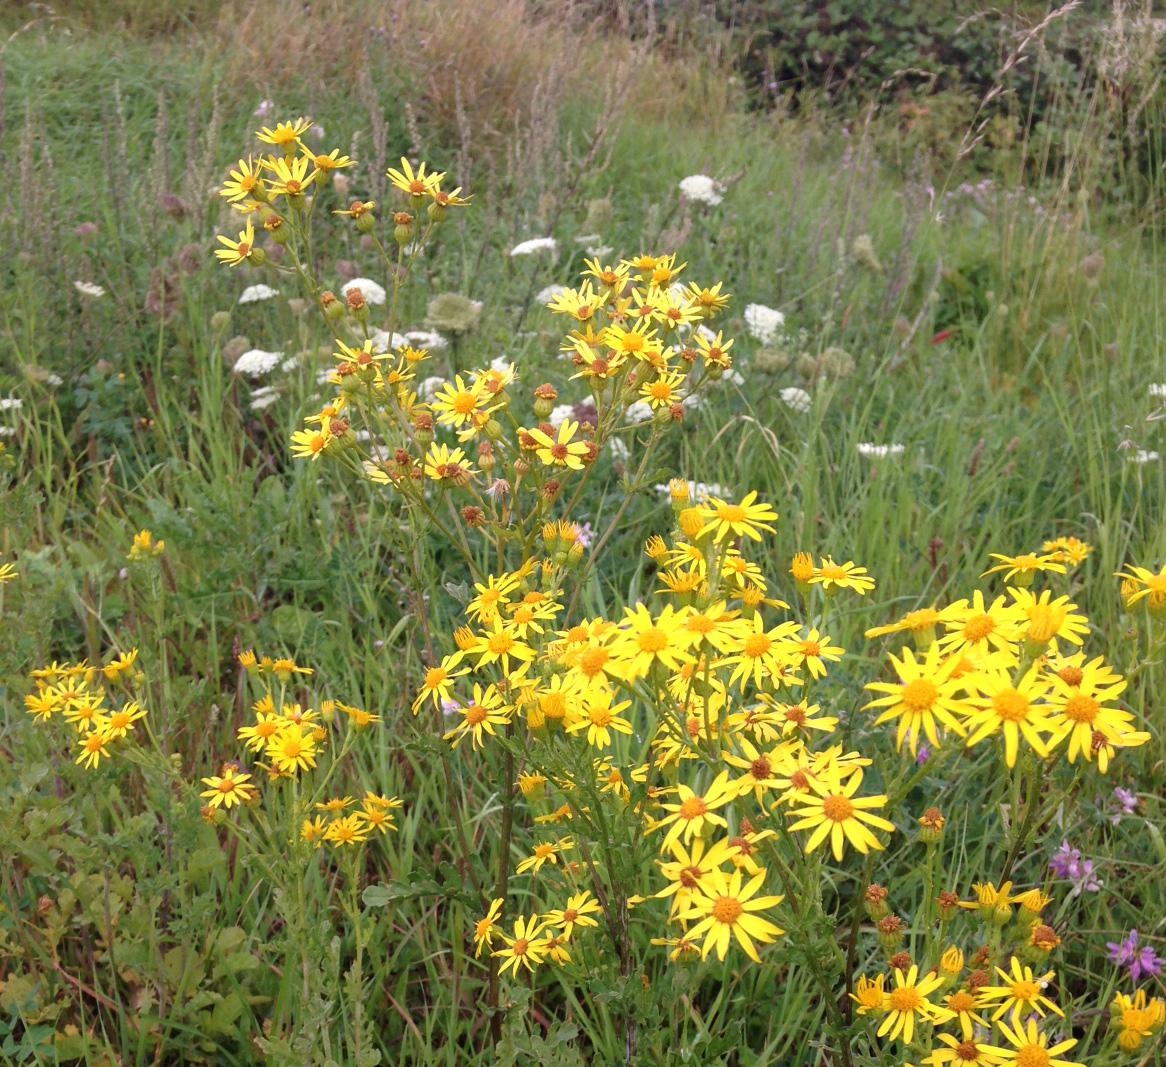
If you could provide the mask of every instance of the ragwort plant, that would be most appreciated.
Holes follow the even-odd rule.
[[[395,797],[327,795],[332,773],[376,715],[330,701],[306,709],[288,690],[309,672],[288,659],[239,657],[262,689],[236,758],[201,778],[205,817],[245,849],[290,902],[285,957],[300,978],[276,1010],[269,1054],[310,1008],[315,970],[303,871],[316,846],[331,844],[354,947],[344,998],[356,1009],[343,1051],[358,1063],[377,1063],[362,1016],[366,907],[393,910],[415,897],[437,896],[451,935],[472,945],[464,980],[478,982],[479,1040],[516,1048],[527,1026],[524,1009],[539,989],[570,1019],[605,1013],[615,1022],[625,1063],[669,1061],[668,996],[694,1003],[733,968],[773,964],[817,991],[828,1028],[818,1039],[834,1063],[912,1062],[1065,1067],[1085,1028],[1059,993],[1052,958],[1061,941],[1050,884],[1017,884],[1016,865],[1083,780],[1150,738],[1122,699],[1124,676],[1085,648],[1090,626],[1070,596],[1072,574],[1091,546],[1061,537],[1030,553],[993,555],[1003,589],[917,610],[866,635],[909,643],[888,653],[886,679],[868,682],[867,719],[888,728],[896,755],[852,748],[861,657],[834,644],[828,633],[877,583],[864,567],[788,546],[780,572],[765,571],[780,518],[771,503],[679,478],[669,483],[674,522],[644,546],[659,587],[618,614],[606,610],[597,578],[634,494],[652,483],[670,432],[700,394],[732,368],[732,344],[716,321],[730,300],[720,283],[685,282],[676,255],[643,254],[611,263],[590,260],[580,285],[555,295],[548,307],[568,321],[561,383],[530,385],[510,362],[461,367],[452,351],[439,382],[417,384],[419,370],[439,357],[397,333],[401,294],[436,235],[470,200],[424,164],[387,171],[400,204],[386,216],[369,200],[334,208],[381,255],[390,285],[383,314],[357,285],[339,299],[318,280],[312,222],[349,157],[303,148],[303,118],[261,131],[270,153],[241,160],[221,192],[245,219],[237,238],[220,237],[219,260],[298,277],[334,337],[333,394],[290,439],[293,455],[380,493],[386,521],[405,529],[427,665],[410,709],[432,738],[427,750],[454,806],[466,801],[454,782],[464,769],[493,781],[490,804],[453,813],[461,887],[441,887],[426,878],[361,886],[360,849],[392,826]],[[998,794],[1005,820],[994,865],[971,873],[953,868],[940,807],[906,810],[919,788],[959,760]],[[98,674],[84,663],[35,675],[32,714],[72,722],[83,762],[98,763],[114,740],[111,715],[78,713],[78,698],[57,683]],[[1134,1053],[1156,1038],[1165,1014],[1161,999],[1110,989],[1113,1026],[1096,1051]],[[445,588],[461,604],[465,622],[446,634],[429,626],[426,553],[463,565],[465,583]],[[1166,575],[1131,566],[1121,590],[1128,607],[1147,606],[1141,629],[1159,641]],[[898,851],[904,886],[922,879],[922,907],[910,921],[890,911],[897,889],[872,882],[874,855]],[[619,476],[624,499],[600,531],[574,520],[590,484]],[[479,853],[469,830],[490,820],[494,848]],[[675,982],[654,984],[652,956],[675,964]],[[285,251],[276,261],[255,241],[259,229]],[[569,398],[588,397],[595,415],[578,418]],[[147,534],[138,554],[157,554]]]

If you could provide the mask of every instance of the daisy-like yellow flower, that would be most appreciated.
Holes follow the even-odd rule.
[[[810,584],[820,585],[828,595],[839,590],[850,590],[862,595],[875,588],[876,583],[874,578],[870,576],[866,568],[856,565],[852,560],[841,564],[835,563],[831,557],[825,555],[810,580]]]
[[[216,249],[214,254],[221,262],[229,266],[237,266],[246,261],[254,261],[258,262],[262,254],[255,246],[254,239],[255,233],[249,217],[244,228],[240,233],[237,240],[232,240],[222,235],[217,235],[217,240],[225,247],[221,249]]]
[[[466,605],[465,613],[467,617],[482,623],[491,622],[498,615],[500,608],[510,603],[512,595],[518,587],[522,579],[520,575],[513,573],[505,573],[498,575],[488,575],[484,584],[475,582],[474,587],[476,595]]]
[[[838,661],[845,653],[845,649],[830,644],[830,637],[820,634],[816,628],[809,628],[805,635],[793,641],[793,652],[796,662],[807,670],[813,678],[818,679],[825,677],[827,673],[825,661]]]
[[[975,899],[967,902],[961,901],[959,907],[971,910],[979,910],[988,921],[993,921],[1002,926],[1010,920],[1012,898],[1011,893],[1013,886],[1012,881],[1006,881],[997,886],[991,883],[974,883],[972,887]]]
[[[799,681],[793,673],[797,661],[795,639],[800,629],[796,622],[786,621],[766,631],[760,612],[755,612],[747,630],[743,625],[735,635],[737,639],[728,649],[728,654],[717,666],[733,666],[728,681],[729,687],[738,682],[743,690],[748,684],[759,688],[767,684],[776,685],[783,681],[795,684]]]
[[[860,1015],[881,1015],[886,1009],[885,975],[881,974],[872,980],[862,976],[858,978],[853,992],[848,994],[857,1006],[855,1011]]]
[[[666,848],[673,858],[655,860],[668,884],[655,895],[663,900],[671,897],[670,918],[674,918],[687,911],[694,895],[702,892],[711,893],[718,886],[722,867],[729,858],[729,849],[724,839],[710,846],[702,837],[694,837],[686,844],[678,839],[672,841]]]
[[[87,769],[94,769],[98,767],[102,758],[110,758],[108,747],[113,739],[105,730],[95,730],[86,734],[79,742],[79,754],[75,760],[75,764],[82,765]]]
[[[1146,601],[1151,610],[1157,610],[1166,604],[1166,564],[1157,573],[1146,568],[1128,564],[1124,570],[1115,575],[1123,580],[1123,599],[1127,607],[1131,607],[1142,600]],[[1128,594],[1126,591],[1128,582]]]
[[[1076,1067],[1085,1067],[1085,1065],[1062,1058],[1061,1054],[1074,1047],[1079,1042],[1071,1037],[1051,1045],[1049,1036],[1039,1032],[1036,1021],[1029,1019],[1026,1023],[1014,1022],[1012,1028],[1002,1021],[998,1023],[1000,1031],[1010,1044],[1011,1048],[993,1047],[994,1063],[1000,1067]]]
[[[513,936],[501,931],[502,940],[506,943],[503,948],[492,952],[491,955],[502,960],[498,973],[504,975],[508,969],[517,977],[519,965],[533,972],[534,967],[542,963],[547,952],[547,938],[541,934],[543,927],[543,921],[537,914],[526,917],[520,916],[514,921]]]
[[[1063,640],[1078,646],[1083,643],[1083,637],[1089,630],[1088,620],[1066,596],[1053,597],[1051,591],[1043,590],[1037,595],[1030,590],[1021,588],[1010,588],[1009,593],[1016,605],[1019,615],[1026,621],[1022,625],[1021,638],[1040,650],[1051,644],[1055,647],[1058,640]]]
[[[560,929],[565,937],[570,937],[577,926],[582,928],[599,926],[594,916],[600,913],[601,908],[597,900],[587,890],[571,895],[564,908],[547,912],[544,917],[547,925]]]
[[[280,122],[273,128],[264,127],[256,135],[261,142],[274,145],[282,149],[286,152],[290,152],[302,136],[310,130],[313,124],[310,118],[300,117],[295,120]]]
[[[662,373],[650,381],[645,381],[640,387],[640,396],[654,411],[680,403],[681,398],[680,389],[685,379],[684,375],[674,371]]]
[[[779,517],[768,503],[755,503],[758,495],[756,491],[750,491],[737,503],[731,503],[716,497],[711,498],[698,509],[705,522],[698,536],[711,533],[717,543],[729,538],[747,537],[758,542],[762,540],[761,531],[773,532],[773,524]]]
[[[946,1047],[933,1050],[922,1062],[933,1067],[943,1067],[948,1064],[958,1067],[993,1067],[997,1062],[996,1053],[992,1047],[972,1039],[971,1034],[964,1035],[962,1039],[958,1039],[949,1034],[939,1033],[934,1036]]]
[[[626,608],[615,650],[620,659],[624,675],[630,681],[647,675],[654,665],[659,664],[669,671],[676,671],[692,658],[688,650],[691,637],[685,626],[687,611],[684,607],[678,610],[669,604],[655,617],[641,601],[633,607]]]
[[[635,359],[657,366],[663,362],[663,347],[656,333],[647,321],[639,321],[630,329],[614,324],[605,327],[600,336],[602,344],[609,348],[618,360]]]
[[[977,991],[960,988],[944,996],[944,1006],[951,1013],[952,1021],[958,1022],[962,1036],[965,1041],[970,1040],[976,1024],[988,1029],[990,1023],[976,1011],[982,1006],[982,998]]]
[[[270,739],[280,730],[283,723],[282,717],[273,712],[257,712],[255,725],[240,727],[237,732],[237,738],[244,743],[248,751],[255,752],[263,751]]]
[[[305,149],[308,158],[318,171],[327,174],[335,170],[348,168],[354,165],[354,161],[348,156],[341,153],[339,149],[333,149],[327,153],[313,153]]]
[[[304,429],[293,432],[291,439],[291,447],[293,458],[316,460],[324,453],[332,439],[331,434],[324,428],[313,430]]]
[[[1093,549],[1091,545],[1072,536],[1067,536],[1045,541],[1042,545],[1042,552],[1053,555],[1058,561],[1073,567],[1077,566],[1081,563],[1092,553]]]
[[[300,838],[318,849],[327,830],[327,822],[323,816],[317,816],[313,818],[306,818],[301,822]]]
[[[489,685],[484,689],[475,682],[471,699],[466,705],[456,707],[456,712],[463,717],[456,727],[444,734],[444,740],[449,741],[454,749],[469,735],[474,749],[483,748],[483,734],[495,736],[494,727],[509,724],[513,708],[504,701],[494,685]]]
[[[102,667],[102,673],[109,682],[116,682],[122,674],[127,673],[134,664],[138,656],[138,651],[135,647],[127,653],[120,654]]]
[[[730,299],[730,294],[722,292],[723,282],[717,282],[713,287],[707,288],[701,287],[695,283],[689,283],[689,295],[692,305],[700,310],[703,318],[712,319],[722,310],[726,307]]]
[[[862,854],[885,848],[871,828],[891,833],[895,829],[894,824],[869,810],[884,807],[888,801],[886,795],[855,796],[863,780],[863,771],[857,768],[845,782],[837,770],[812,777],[808,782],[809,791],[798,795],[792,802],[793,808],[786,816],[796,820],[790,826],[791,831],[812,829],[803,849],[808,855],[829,838],[834,858],[842,861],[845,841]]]
[[[13,581],[18,577],[18,573],[14,565],[10,563],[0,564],[0,586]]]
[[[472,466],[461,448],[450,448],[442,443],[432,442],[423,460],[423,472],[425,476],[440,483],[458,486],[466,484],[472,476],[478,473]]]
[[[652,824],[651,831],[669,827],[661,845],[661,851],[667,849],[677,840],[691,841],[693,837],[703,837],[713,825],[727,828],[727,820],[715,811],[732,801],[739,794],[735,784],[729,781],[729,771],[722,771],[702,794],[698,794],[690,787],[682,783],[676,787],[676,803],[664,803],[660,805],[667,814]]]
[[[1049,746],[1051,750],[1067,739],[1067,758],[1072,764],[1080,754],[1088,761],[1092,758],[1098,733],[1105,739],[1119,738],[1133,729],[1134,719],[1131,713],[1108,705],[1115,701],[1126,689],[1126,681],[1112,672],[1099,657],[1078,670],[1079,677],[1075,677],[1076,684],[1069,684],[1060,673],[1051,673],[1052,691],[1048,697],[1054,734]]]
[[[238,161],[237,169],[230,170],[228,180],[224,182],[223,187],[218,194],[232,203],[254,197],[261,200],[265,198],[263,190],[260,167],[255,166],[250,157]]]
[[[742,871],[736,869],[727,876],[718,872],[709,893],[697,891],[692,898],[691,907],[683,916],[685,921],[696,922],[685,934],[694,941],[705,935],[700,955],[705,958],[715,949],[718,959],[723,960],[734,939],[753,961],[761,963],[755,944],[769,944],[784,934],[784,930],[758,914],[778,906],[784,898],[779,895],[757,896],[766,879],[766,872],[762,869],[745,884]]]
[[[234,805],[247,803],[257,795],[255,787],[250,784],[252,775],[242,772],[232,764],[227,764],[220,775],[200,779],[208,788],[200,793],[201,798],[207,799],[212,808],[224,808],[229,810]]]
[[[1055,727],[1049,716],[1052,707],[1045,700],[1052,683],[1034,663],[1019,681],[1014,681],[1010,672],[996,667],[971,676],[970,681],[976,691],[970,699],[971,709],[967,716],[967,746],[971,747],[990,736],[1003,735],[1006,766],[1015,766],[1021,736],[1042,759],[1050,753],[1046,735],[1055,733]]]
[[[473,643],[465,649],[467,653],[478,656],[476,670],[494,663],[499,664],[504,674],[511,674],[512,659],[527,664],[535,658],[535,651],[531,646],[519,638],[513,626],[497,615],[474,639]]]
[[[921,737],[925,735],[933,746],[940,746],[937,722],[962,737],[965,732],[960,717],[972,710],[965,693],[964,681],[953,676],[957,662],[943,654],[938,643],[933,643],[924,656],[917,658],[910,648],[903,648],[900,660],[891,654],[889,659],[899,679],[898,683],[876,682],[868,683],[865,688],[874,692],[887,694],[869,702],[865,707],[883,709],[876,720],[879,724],[897,719],[896,747],[901,750],[904,739],[909,737],[910,752],[915,757]]]
[[[1039,555],[1035,553],[1026,553],[1015,556],[1010,556],[999,553],[990,553],[990,558],[1000,561],[982,573],[981,578],[996,573],[1003,573],[1005,582],[1013,582],[1019,586],[1026,586],[1031,584],[1036,574],[1041,572],[1066,573],[1066,567],[1052,554]]]
[[[52,687],[45,687],[24,696],[25,707],[38,723],[45,723],[63,706],[63,702],[57,692]]]
[[[582,440],[574,440],[581,424],[570,419],[564,419],[553,437],[537,427],[524,431],[536,445],[536,454],[545,465],[563,467],[573,470],[582,470],[584,465],[583,459],[590,453],[590,445]]]
[[[370,830],[362,812],[355,812],[350,814],[336,818],[327,826],[323,840],[336,847],[353,846],[364,843],[369,838]]]
[[[285,774],[292,774],[315,767],[317,744],[314,735],[314,731],[297,724],[293,724],[284,727],[269,740],[265,751],[266,757],[279,772]]]
[[[604,301],[594,290],[590,281],[586,281],[577,289],[567,288],[555,294],[545,306],[554,313],[568,316],[581,323],[589,321],[602,309]]]
[[[930,636],[940,620],[940,612],[933,607],[911,610],[895,622],[866,630],[864,636],[869,639],[896,633],[909,633],[918,640]]]
[[[908,1046],[913,1040],[916,1022],[941,1022],[950,1017],[947,1011],[930,1000],[929,996],[943,985],[943,979],[937,973],[929,973],[920,979],[919,968],[913,964],[906,974],[896,967],[893,976],[894,985],[887,993],[885,1017],[877,1030],[877,1035],[893,1041],[900,1038]]]
[[[718,331],[716,335],[711,339],[703,333],[697,333],[696,338],[696,345],[707,367],[713,368],[728,369],[732,364],[732,357],[728,354],[734,343],[733,339],[724,340],[722,332]]]
[[[431,404],[432,410],[440,424],[456,428],[464,426],[474,415],[485,407],[490,398],[479,381],[472,381],[468,386],[460,375],[456,375],[452,382],[444,382],[438,389]]]
[[[499,930],[498,921],[505,898],[495,898],[490,903],[484,916],[476,921],[474,929],[475,958],[479,958],[483,949],[492,947],[494,938]]]
[[[611,745],[613,731],[631,736],[632,724],[618,713],[631,706],[631,701],[627,700],[617,703],[607,697],[593,693],[584,700],[582,717],[566,726],[569,733],[586,731],[588,745],[598,748],[607,748]]]
[[[1047,1009],[1062,1017],[1064,1013],[1055,1003],[1042,993],[1055,974],[1054,970],[1040,975],[1035,975],[1031,967],[1023,966],[1018,958],[1013,955],[1009,972],[997,967],[996,972],[1003,984],[982,987],[980,995],[984,1003],[1001,1002],[992,1017],[995,1022],[1010,1012],[1013,1025],[1017,1025],[1023,1016],[1034,1012],[1043,1018]]]
[[[574,842],[568,837],[551,842],[541,842],[535,845],[531,855],[521,861],[516,868],[516,873],[522,874],[529,870],[533,870],[536,874],[546,863],[558,865],[561,853],[574,849]]]
[[[405,157],[401,157],[399,170],[390,167],[386,173],[393,186],[418,201],[437,192],[445,173],[426,173],[427,166],[426,162],[421,162],[415,172],[409,161]]]
[[[115,740],[125,738],[134,727],[135,723],[147,716],[147,710],[136,701],[129,701],[116,711],[111,712],[104,724],[105,731]]]
[[[412,705],[412,712],[416,715],[427,699],[431,699],[435,708],[440,709],[443,702],[450,700],[453,683],[460,677],[470,672],[468,667],[457,668],[465,655],[461,649],[448,655],[437,665],[427,669],[423,682]]]
[[[940,620],[947,632],[940,640],[942,647],[952,653],[964,651],[977,652],[998,651],[1007,654],[1015,662],[1014,644],[1022,637],[1023,619],[1015,603],[1009,604],[1004,596],[999,596],[989,606],[980,590],[976,590],[970,600],[963,598],[940,611]]]

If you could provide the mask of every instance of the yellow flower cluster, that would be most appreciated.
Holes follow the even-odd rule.
[[[1134,1053],[1161,1031],[1166,1020],[1166,1001],[1158,997],[1148,997],[1144,989],[1138,989],[1133,996],[1118,992],[1110,1006],[1111,1027],[1116,1034],[1119,1048],[1127,1053]]]
[[[333,700],[323,700],[318,709],[287,699],[290,682],[311,676],[314,672],[288,658],[259,657],[249,649],[238,656],[239,665],[262,686],[263,693],[252,705],[252,721],[238,728],[236,735],[246,755],[257,757],[256,766],[265,772],[269,782],[297,779],[315,769],[323,753],[331,751],[338,712],[350,724],[340,751],[332,756],[333,764],[343,758],[357,733],[382,720],[377,714]],[[364,843],[372,834],[395,829],[393,810],[402,806],[398,799],[367,791],[360,802],[349,796],[306,801],[314,814],[305,814],[299,829],[302,840],[314,845],[325,842],[337,847]],[[200,779],[206,788],[200,795],[207,801],[203,814],[212,820],[218,810],[258,801],[259,792],[242,759],[223,764],[219,774]],[[320,784],[322,789],[332,775],[328,773]]]
[[[859,977],[850,995],[858,1015],[877,1021],[876,1036],[925,1048],[924,1037],[931,1036],[935,1046],[918,1061],[932,1066],[1057,1064],[1063,1067],[1081,1067],[1059,1057],[1077,1044],[1073,1038],[1057,1041],[1040,1028],[1047,1015],[1063,1018],[1063,1012],[1047,992],[1056,972],[1044,966],[1061,939],[1040,913],[1052,902],[1038,888],[1014,894],[1011,881],[1000,885],[974,884],[974,899],[962,902],[955,894],[941,893],[937,901],[940,936],[930,968],[917,963],[901,948],[907,924],[888,909],[886,889],[873,885],[866,889],[865,904],[888,960],[889,973]],[[988,943],[968,952],[943,940],[949,925],[961,909],[968,910],[989,933]]]
[[[1068,596],[1014,585],[990,602],[980,590],[943,608],[916,610],[896,623],[867,630],[868,638],[909,631],[916,646],[888,656],[895,680],[868,684],[867,688],[880,695],[866,705],[880,712],[876,722],[895,722],[897,746],[907,743],[913,755],[924,736],[935,747],[949,734],[969,748],[989,738],[1002,739],[1006,766],[1015,766],[1022,741],[1040,760],[1051,759],[1063,751],[1070,763],[1095,760],[1103,774],[1116,750],[1145,744],[1150,734],[1135,728],[1133,713],[1116,705],[1128,683],[1099,657],[1088,659],[1082,648],[1090,623]],[[1077,542],[1077,552],[1086,553],[1089,547]],[[1008,557],[1012,564],[1025,557]]]
[[[132,696],[144,679],[136,664],[138,651],[134,648],[128,652],[116,654],[101,666],[93,666],[85,661],[68,664],[52,663],[30,672],[35,689],[24,697],[25,707],[37,723],[44,724],[59,716],[76,732],[78,752],[74,762],[90,770],[99,767],[102,760],[111,758],[118,745],[132,737],[138,724],[147,716],[147,709]]]
[[[155,540],[150,530],[142,528],[133,538],[127,558],[133,561],[159,556],[165,551],[165,540]]]

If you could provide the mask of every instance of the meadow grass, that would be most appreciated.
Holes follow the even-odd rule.
[[[844,741],[877,756],[888,793],[916,772],[859,710],[886,649],[862,632],[912,609],[969,595],[993,552],[1022,553],[1057,535],[1077,535],[1096,549],[1065,587],[1094,623],[1088,646],[1131,677],[1126,698],[1155,740],[1121,755],[1107,779],[1083,780],[1014,863],[1017,884],[1045,884],[1050,852],[1066,838],[1095,859],[1104,889],[1075,896],[1054,884],[1059,983],[1083,1060],[1102,1044],[1108,1000],[1123,986],[1103,947],[1133,927],[1162,946],[1161,645],[1144,619],[1122,607],[1114,571],[1166,560],[1162,466],[1160,418],[1162,282],[1161,159],[1144,168],[1104,155],[1115,125],[1100,92],[1064,99],[1062,125],[1081,139],[1053,164],[1021,120],[1015,145],[961,160],[930,154],[894,119],[750,111],[716,66],[651,55],[683,87],[665,101],[640,79],[617,101],[600,94],[543,101],[537,80],[513,78],[528,110],[506,139],[446,105],[408,117],[383,71],[361,91],[387,125],[374,146],[369,107],[335,76],[271,88],[213,48],[88,31],[64,43],[51,29],[16,36],[3,54],[7,90],[0,142],[12,164],[0,215],[14,242],[2,269],[0,392],[24,401],[0,419],[15,428],[0,515],[0,549],[20,578],[0,587],[0,697],[3,701],[0,908],[0,1057],[11,1063],[376,1063],[624,1063],[627,1017],[639,1020],[638,1063],[843,1063],[807,962],[848,933],[824,925],[752,967],[735,960],[682,969],[647,951],[631,980],[601,967],[582,981],[555,973],[506,986],[503,1040],[491,1043],[484,967],[472,960],[460,833],[493,871],[502,803],[496,755],[450,760],[426,720],[408,714],[430,639],[460,622],[463,563],[433,536],[417,542],[393,500],[290,459],[287,442],[313,404],[326,336],[313,313],[277,300],[238,306],[241,288],[263,276],[217,268],[208,236],[231,221],[210,191],[258,124],[251,112],[265,95],[322,123],[329,143],[393,159],[419,151],[474,192],[474,206],[423,263],[403,306],[403,324],[422,327],[431,294],[450,290],[484,302],[480,324],[450,355],[465,369],[504,354],[530,384],[565,377],[555,355],[561,328],[533,295],[552,283],[575,284],[590,232],[617,255],[677,249],[692,278],[725,280],[741,384],[727,381],[672,434],[645,489],[631,496],[615,473],[588,489],[579,516],[600,529],[624,506],[617,536],[581,594],[581,611],[614,616],[655,587],[643,541],[674,522],[667,498],[649,487],[676,475],[761,494],[782,516],[756,560],[783,583],[793,551],[857,560],[878,579],[878,590],[831,613],[830,635],[851,652],[837,679]],[[156,765],[82,772],[20,707],[33,666],[137,647],[154,729],[181,776],[192,783],[235,753],[234,734],[255,695],[234,657],[250,647],[312,665],[324,690],[386,719],[353,747],[348,792],[366,784],[405,799],[397,832],[364,853],[363,884],[391,887],[368,907],[349,898],[357,875],[326,862],[305,867],[296,898],[240,855]],[[942,883],[962,894],[1001,871],[1016,799],[990,754],[980,750],[915,782],[896,818],[904,829],[931,803],[946,812]],[[799,886],[850,916],[867,882],[888,884],[911,950],[925,940],[923,866],[894,850],[863,863],[822,864],[819,884]],[[305,355],[297,369],[273,376],[279,399],[258,412],[224,354],[244,346]],[[740,314],[753,301],[785,312],[784,337],[768,346],[750,338]],[[689,173],[714,173],[729,186],[719,207],[683,203],[675,185]],[[323,276],[341,282],[336,258],[378,278],[369,250],[339,228]],[[146,527],[167,546],[155,563],[127,563],[132,536]],[[1118,784],[1138,794],[1137,813],[1111,824],[1110,792]],[[854,1062],[893,1062],[868,1033],[853,1032]],[[554,235],[553,256],[508,257],[518,240]],[[857,970],[882,958],[864,918]],[[808,411],[793,410],[779,394],[794,385],[812,394]],[[370,165],[352,177],[354,194],[384,186]],[[862,444],[903,445],[901,455],[863,456]],[[1149,131],[1162,116],[1155,101],[1137,119]],[[105,296],[82,294],[73,282],[99,283]],[[1126,1062],[1110,1044],[1096,1063]]]

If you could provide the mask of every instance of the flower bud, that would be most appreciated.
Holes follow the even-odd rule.
[[[887,890],[882,886],[877,884],[870,884],[864,892],[864,907],[869,917],[873,920],[878,921],[889,915],[889,908],[886,902],[888,894]]]
[[[918,821],[921,828],[920,833],[920,840],[929,846],[936,844],[941,838],[945,822],[945,818],[936,807],[928,807]]]

